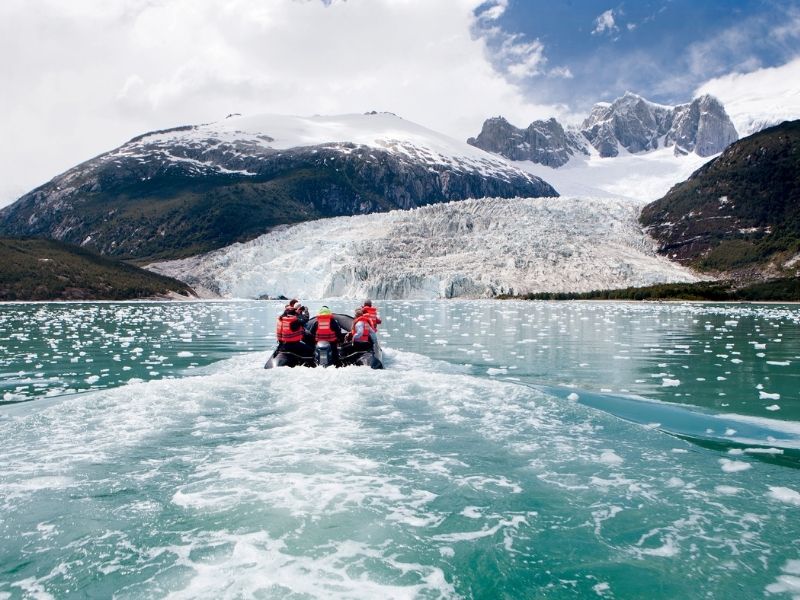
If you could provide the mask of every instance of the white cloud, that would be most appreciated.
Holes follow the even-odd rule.
[[[501,113],[518,123],[559,114],[559,108],[532,103],[513,82],[543,71],[545,58],[541,42],[509,37],[503,47],[506,72],[498,72],[489,58],[487,37],[476,35],[476,8],[484,26],[502,15],[508,0],[499,0],[487,6],[480,0],[353,0],[332,2],[277,0],[118,0],[2,0],[0,8],[0,73],[6,92],[0,98],[0,204],[81,161],[109,149],[144,131],[182,124],[214,121],[232,112],[255,113],[326,114],[386,110],[462,139],[477,133],[484,118]]]
[[[764,128],[788,120],[800,119],[800,57],[778,67],[758,69],[750,72],[735,72],[708,81],[695,90],[695,96],[708,93],[714,95],[722,101],[740,136],[745,136]]]
[[[594,22],[596,26],[592,32],[593,35],[597,35],[605,33],[613,34],[619,30],[615,22],[614,12],[613,9],[608,9],[596,18]]]

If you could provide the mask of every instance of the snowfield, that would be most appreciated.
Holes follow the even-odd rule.
[[[589,156],[576,155],[566,164],[557,169],[528,161],[511,161],[514,165],[548,182],[561,194],[567,196],[589,196],[625,199],[639,206],[643,206],[664,196],[672,186],[687,179],[695,171],[714,157],[701,157],[694,153],[683,156],[675,156],[673,147],[663,147],[650,152],[633,154],[621,147],[619,156],[612,158],[604,158],[588,143]]]
[[[652,242],[644,235],[638,223],[639,205],[622,198],[563,197],[559,198],[470,200],[429,206],[414,210],[327,219],[279,228],[254,240],[195,257],[152,264],[147,268],[186,281],[200,293],[211,297],[240,298],[298,296],[307,299],[368,296],[379,299],[425,299],[459,297],[484,297],[506,292],[521,293],[559,291],[575,292],[648,285],[663,282],[689,282],[699,280],[695,274],[656,255]]]
[[[477,172],[485,176],[506,179],[526,175],[504,158],[485,151],[387,112],[372,112],[363,114],[299,116],[266,114],[248,116],[232,115],[221,121],[202,125],[181,127],[143,134],[103,157],[112,162],[121,157],[148,160],[157,155],[166,163],[179,163],[200,173],[211,172],[226,174],[257,175],[241,165],[252,164],[252,158],[267,157],[278,152],[303,148],[324,147],[348,155],[361,146],[390,153],[411,162],[451,169],[460,172]],[[185,157],[190,152],[199,152],[203,160]]]

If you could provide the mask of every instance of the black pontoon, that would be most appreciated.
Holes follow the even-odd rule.
[[[281,349],[279,345],[265,364],[265,369],[269,369],[282,366],[294,367],[298,366],[319,367],[335,366],[332,349],[328,342],[320,342],[314,343],[308,332],[316,321],[316,317],[312,317],[306,325],[305,341],[313,351],[312,355],[304,356]],[[339,344],[339,357],[341,366],[368,366],[374,369],[383,369],[381,345],[377,341],[368,349],[354,348],[352,342]],[[348,315],[336,313],[332,315],[346,332],[351,330],[354,318]]]

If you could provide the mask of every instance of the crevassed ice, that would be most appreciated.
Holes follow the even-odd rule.
[[[435,205],[413,210],[327,219],[280,228],[251,241],[187,259],[157,263],[148,268],[181,279],[209,296],[252,298],[264,295],[314,298],[370,296],[381,299],[430,299],[444,297],[486,297],[501,293],[574,292],[648,285],[665,282],[690,282],[698,279],[692,272],[657,255],[653,244],[637,224],[638,208],[619,198],[561,198],[555,199],[479,199]]]

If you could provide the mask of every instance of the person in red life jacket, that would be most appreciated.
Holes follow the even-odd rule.
[[[293,353],[305,357],[313,356],[313,348],[304,342],[304,336],[306,332],[304,325],[297,313],[296,304],[286,306],[282,314],[278,317],[276,327],[276,334],[279,350]]]
[[[308,308],[302,305],[299,300],[292,298],[288,304],[288,306],[294,307],[298,318],[302,322],[304,326],[309,319],[309,313]]]
[[[316,342],[324,341],[329,342],[332,348],[334,363],[338,365],[340,363],[339,359],[338,346],[341,341],[343,341],[345,335],[340,325],[333,315],[330,309],[326,306],[322,306],[319,311],[315,321],[310,328],[309,332]]]
[[[369,351],[377,340],[377,336],[370,317],[364,313],[362,308],[355,309],[355,317],[353,323],[352,329],[348,336],[352,341],[353,351]]]
[[[378,316],[376,307],[373,307],[371,299],[366,299],[363,303],[362,309],[364,314],[370,319],[370,323],[373,329],[377,332],[378,328],[378,325],[382,323],[381,319]]]

